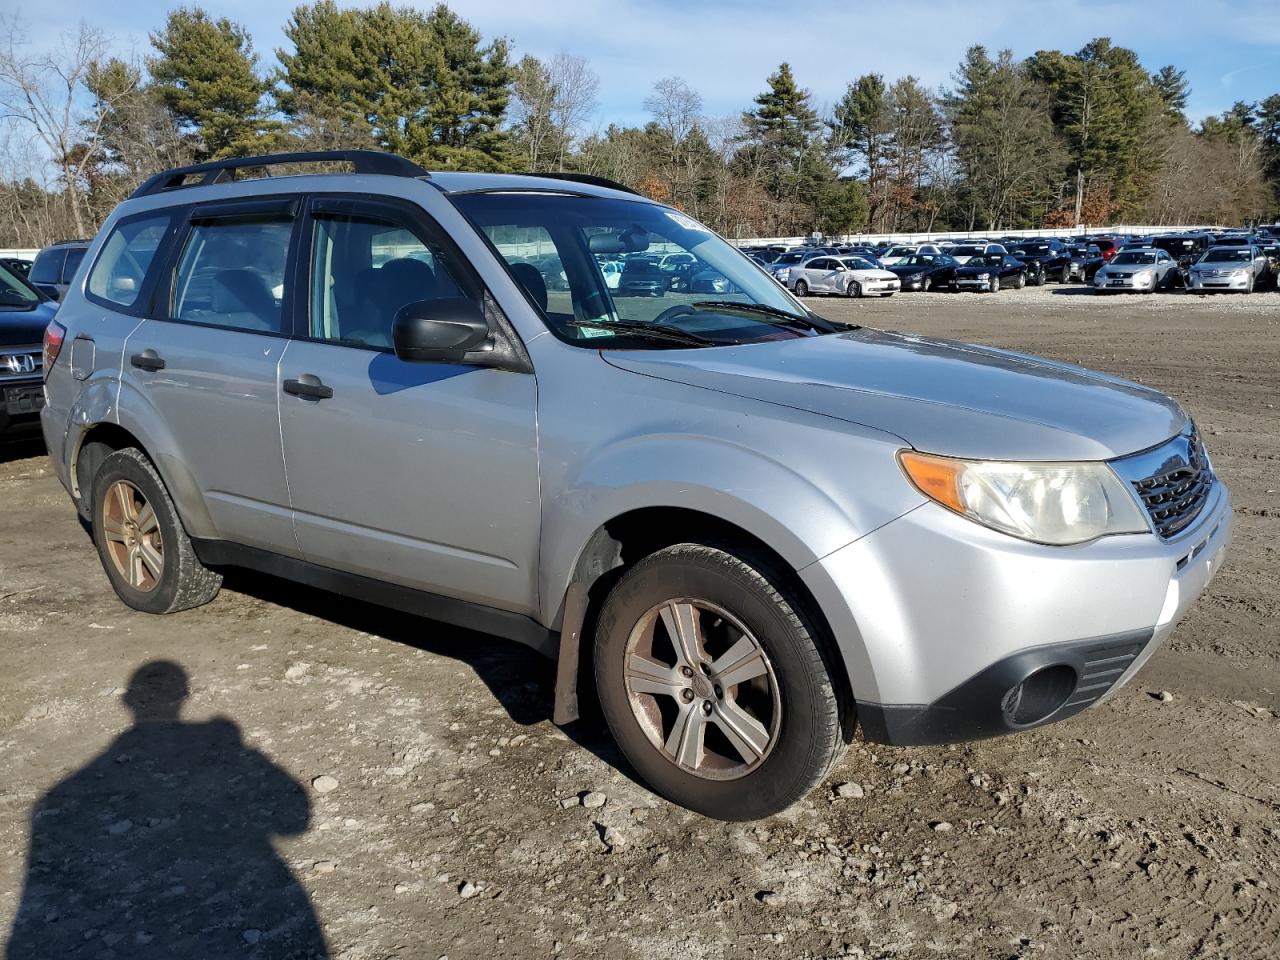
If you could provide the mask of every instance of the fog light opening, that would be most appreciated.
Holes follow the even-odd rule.
[[[1012,725],[1023,726],[1040,722],[1058,710],[1067,700],[1075,689],[1077,678],[1075,670],[1063,663],[1042,668],[1032,673],[1005,694],[1001,706],[1006,719]]]

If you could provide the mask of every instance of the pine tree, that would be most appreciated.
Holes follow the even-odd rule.
[[[226,18],[212,19],[202,8],[179,8],[168,13],[165,29],[149,38],[157,54],[146,63],[156,92],[191,141],[198,158],[221,157],[266,151],[278,140],[279,126],[267,117],[262,104],[269,85],[256,74],[257,57],[245,28]]]

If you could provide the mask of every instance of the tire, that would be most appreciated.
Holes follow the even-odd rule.
[[[605,718],[624,756],[655,791],[675,803],[717,819],[739,821],[756,819],[780,812],[807,793],[826,776],[843,753],[840,695],[820,646],[820,638],[767,559],[688,542],[670,547],[642,559],[618,581],[604,602],[595,637],[595,677]],[[723,690],[716,683],[715,663],[743,644],[755,675]],[[683,674],[680,667],[693,661],[678,654],[665,623],[676,622],[678,608],[692,612],[677,621],[693,626],[697,665]],[[740,727],[753,737],[754,748],[735,747],[722,720],[744,716],[755,724]],[[644,684],[646,670],[625,669],[639,661],[663,671],[656,690],[636,690],[633,684]],[[697,722],[703,740],[680,740],[681,724]],[[679,763],[674,755],[689,746],[688,762]]]
[[[846,296],[853,298],[854,297],[860,297],[863,295],[861,285],[855,280],[851,280],[846,287]]]
[[[117,595],[128,606],[147,613],[166,614],[196,607],[213,600],[221,587],[222,575],[201,565],[162,480],[149,459],[137,448],[125,448],[107,456],[93,478],[91,502],[93,538],[108,578]]]
[[[794,289],[795,295],[798,297],[803,297],[808,295],[808,286],[805,280],[801,279],[796,281]]]
[[[998,293],[1001,288],[1000,278],[997,276],[992,276],[989,285],[989,293]]]
[[[1059,279],[1059,283],[1064,285],[1070,282],[1070,264],[1064,264],[1061,268]]]
[[[1025,273],[1020,273],[1015,284],[1016,289],[1024,289],[1027,284],[1027,277]]]
[[[932,278],[928,277],[924,277],[921,283],[920,292],[930,292],[932,288]]]

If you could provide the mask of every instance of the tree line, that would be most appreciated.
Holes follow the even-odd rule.
[[[426,12],[383,4],[343,9],[331,0],[297,6],[284,29],[288,43],[266,62],[244,26],[196,7],[174,8],[153,34],[147,56],[120,56],[102,32],[82,24],[45,53],[30,55],[16,14],[6,24],[9,43],[0,52],[0,246],[36,246],[64,236],[86,236],[145,177],[161,169],[214,158],[289,150],[366,148],[394,151],[431,169],[569,171],[608,177],[685,210],[728,236],[826,234],[1098,225],[1114,222],[1237,224],[1274,217],[1280,202],[1280,93],[1196,123],[1186,114],[1189,91],[1185,73],[1170,65],[1150,71],[1133,51],[1097,38],[1075,53],[1041,50],[1024,59],[973,45],[943,89],[930,89],[914,77],[857,76],[831,108],[822,109],[784,62],[740,114],[709,116],[699,93],[680,77],[658,79],[642,103],[649,120],[639,126],[594,126],[600,83],[588,60],[569,53],[516,59],[506,38],[487,38],[443,3]]]

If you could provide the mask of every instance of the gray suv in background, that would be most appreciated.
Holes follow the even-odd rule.
[[[948,742],[1021,730],[1074,715],[1126,682],[1167,636],[1219,567],[1230,533],[1231,504],[1192,422],[1172,399],[1135,383],[1030,356],[830,322],[807,309],[748,258],[685,214],[590,177],[427,172],[393,155],[345,152],[226,161],[169,171],[147,182],[106,221],[49,331],[43,428],[58,476],[91,529],[106,575],[123,602],[139,610],[168,614],[212,600],[227,566],[241,566],[514,639],[557,659],[555,721],[575,719],[580,694],[597,696],[612,733],[635,770],[665,797],[714,817],[748,820],[781,811],[825,777],[860,724],[866,739],[904,745]],[[662,298],[616,297],[601,265],[639,256],[686,255],[727,280],[724,294],[669,289]],[[308,161],[343,162],[342,173],[237,179],[242,169]],[[547,271],[566,277],[565,289],[548,289]]]

